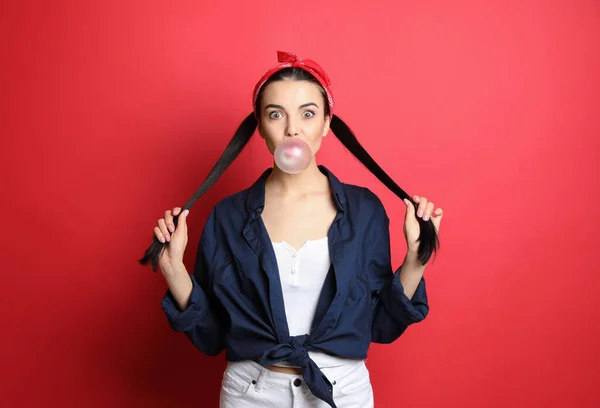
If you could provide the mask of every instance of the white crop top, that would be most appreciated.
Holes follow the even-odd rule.
[[[297,251],[286,242],[272,242],[277,261],[284,300],[285,310],[290,336],[309,334],[323,284],[331,265],[328,244],[328,237],[306,241]],[[309,351],[309,355],[319,368],[344,365],[351,360],[314,351]],[[281,362],[274,365],[285,367],[294,367],[286,362]]]

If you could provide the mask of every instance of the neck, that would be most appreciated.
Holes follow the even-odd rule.
[[[310,165],[302,172],[298,174],[289,174],[284,172],[273,163],[273,170],[265,182],[267,186],[274,194],[289,196],[297,196],[328,188],[328,182],[327,177],[318,169],[314,156]]]

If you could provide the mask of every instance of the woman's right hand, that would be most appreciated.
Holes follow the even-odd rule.
[[[174,273],[173,272],[177,266],[182,265],[184,252],[187,245],[188,239],[186,219],[190,210],[185,210],[178,218],[178,224],[176,229],[172,218],[181,212],[181,207],[176,207],[172,210],[165,211],[165,217],[158,220],[158,224],[154,229],[154,234],[161,243],[168,243],[159,257],[159,265],[164,276]]]

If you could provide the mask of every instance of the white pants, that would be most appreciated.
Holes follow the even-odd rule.
[[[229,362],[223,376],[220,397],[220,408],[329,408],[328,404],[312,395],[301,375],[275,372],[265,368],[255,362],[251,361]],[[333,385],[333,398],[338,408],[372,408],[374,404],[373,391],[371,386],[369,372],[363,360],[357,360],[343,366],[320,369]]]

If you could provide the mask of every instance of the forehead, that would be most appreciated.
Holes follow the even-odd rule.
[[[319,85],[313,83],[308,81],[282,80],[270,83],[264,88],[262,98],[261,105],[274,104],[293,107],[301,105],[309,102],[313,102],[323,109],[323,97]]]

